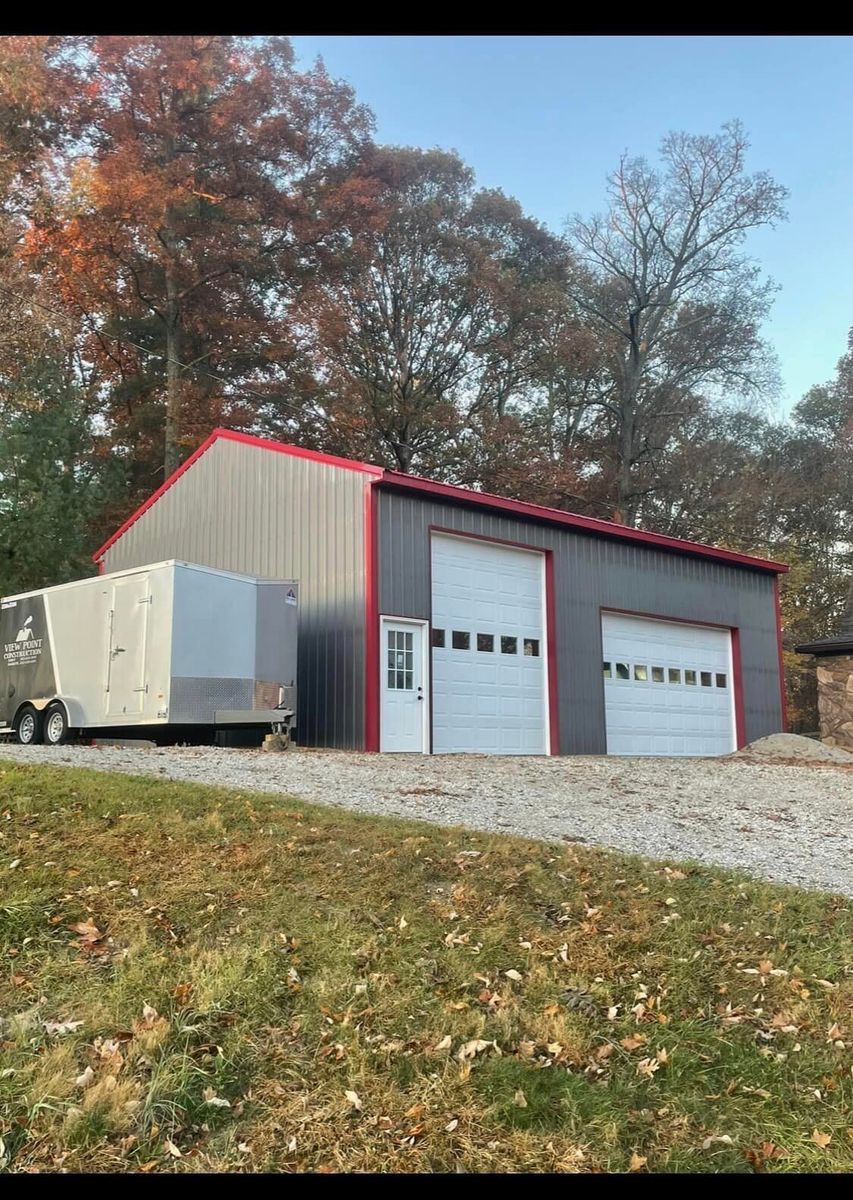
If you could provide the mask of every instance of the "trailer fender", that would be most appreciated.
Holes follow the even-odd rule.
[[[74,698],[63,696],[51,696],[35,699],[28,699],[20,703],[16,711],[15,720],[22,707],[30,706],[43,713],[51,703],[58,701],[64,705],[68,718],[69,728],[82,728],[85,724],[84,711],[79,701]]]

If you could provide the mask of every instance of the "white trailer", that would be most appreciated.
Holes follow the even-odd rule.
[[[0,598],[0,734],[11,732],[20,743],[59,744],[76,732],[93,737],[142,737],[156,741],[210,740],[217,731],[249,727],[288,729],[296,716],[298,584],[294,581],[265,580],[173,560]]]

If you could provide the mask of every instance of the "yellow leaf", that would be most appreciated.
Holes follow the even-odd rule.
[[[513,1104],[517,1107],[522,1108],[526,1108],[528,1104],[526,1097],[522,1089],[517,1089],[513,1098]]]
[[[629,1168],[631,1172],[636,1172],[641,1170],[647,1165],[647,1157],[641,1156],[635,1152],[633,1152],[630,1159]]]
[[[812,1142],[821,1149],[825,1149],[832,1141],[832,1135],[815,1129],[812,1133],[811,1138]]]
[[[357,1093],[351,1090],[345,1090],[345,1096],[352,1107],[359,1111],[361,1111],[363,1107],[362,1101]]]

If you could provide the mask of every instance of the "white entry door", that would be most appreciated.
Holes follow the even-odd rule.
[[[432,614],[433,750],[437,753],[457,752],[528,755],[548,753],[548,723],[544,563],[544,554],[492,541],[434,533],[432,539]]]
[[[424,665],[425,651],[425,623],[382,618],[380,672],[381,699],[380,748],[382,752],[428,752],[427,736],[429,703]]]
[[[608,753],[617,755],[704,756],[729,754],[737,748],[731,635],[728,629],[663,621],[614,613],[602,614],[603,669]]]

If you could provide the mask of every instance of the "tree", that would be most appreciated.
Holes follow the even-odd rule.
[[[672,133],[662,143],[663,174],[653,169],[643,160],[624,157],[610,181],[610,208],[607,215],[571,223],[571,244],[580,267],[568,285],[571,298],[601,340],[605,373],[589,406],[593,433],[609,463],[614,510],[618,519],[635,522],[641,497],[656,487],[655,463],[696,393],[723,386],[743,396],[760,392],[768,381],[767,358],[757,330],[770,302],[772,287],[740,250],[748,230],[782,220],[785,190],[764,173],[745,175],[746,139],[739,124],[731,123],[714,137]]]
[[[52,274],[67,303],[84,316],[87,332],[85,354],[99,364],[107,381],[106,412],[116,439],[150,477],[158,456],[167,475],[186,452],[217,421],[252,422],[252,405],[245,400],[252,381],[281,379],[298,353],[292,304],[325,236],[319,196],[343,162],[359,148],[371,126],[368,113],[355,104],[350,88],[331,80],[320,63],[304,73],[295,70],[290,42],[283,38],[247,39],[213,36],[91,37],[80,52],[86,83],[77,96],[78,153],[64,161],[64,187],[45,211],[34,212],[29,246],[33,263]]]
[[[353,221],[341,229],[337,240],[338,275],[318,278],[304,317],[312,332],[315,388],[322,389],[326,448],[346,451],[387,463],[402,471],[418,470],[460,479],[472,474],[471,438],[479,447],[478,422],[507,415],[529,381],[536,324],[553,286],[565,273],[565,250],[556,239],[522,213],[519,205],[499,192],[475,191],[472,172],[452,153],[385,147],[367,152],[351,185],[364,200]]]

